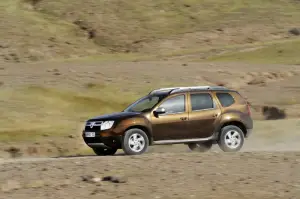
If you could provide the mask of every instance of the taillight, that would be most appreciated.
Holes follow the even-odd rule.
[[[251,115],[251,111],[249,102],[247,102],[247,107],[248,115],[250,116]]]

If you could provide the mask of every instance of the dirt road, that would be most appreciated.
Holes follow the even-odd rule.
[[[213,152],[203,154],[191,153],[155,153],[138,156],[90,157],[57,159],[53,160],[7,162],[1,164],[0,178],[2,189],[0,199],[12,198],[17,199],[32,198],[36,199],[43,198],[67,199],[72,198],[193,198],[271,198],[300,198],[300,152],[248,152],[232,154]],[[114,176],[119,178],[119,183],[107,181],[98,181],[106,176]],[[89,174],[95,179],[84,181],[84,175],[87,180]]]
[[[223,153],[216,145],[210,152],[204,153],[189,152],[185,145],[162,146],[150,147],[148,153],[138,156],[124,156],[121,150],[117,155],[108,157],[99,157],[95,156],[60,158],[29,158],[0,161],[0,179],[2,191],[0,195],[0,199],[12,198],[17,199],[31,198],[38,199],[47,198],[51,199],[92,198],[122,198],[126,199],[133,198],[179,198],[204,198],[225,199],[229,198],[250,199],[256,198],[265,199],[283,198],[294,199],[300,198],[300,148],[299,144],[300,136],[296,131],[296,124],[285,131],[279,127],[282,122],[294,124],[298,121],[286,121],[277,121],[276,131],[282,132],[277,137],[273,135],[272,139],[268,139],[269,134],[265,135],[261,132],[255,132],[246,142],[242,151],[238,153]],[[260,130],[268,126],[271,131],[273,122],[263,122],[262,124],[258,123]],[[106,176],[113,176],[117,182],[101,181]]]

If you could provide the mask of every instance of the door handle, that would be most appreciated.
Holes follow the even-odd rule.
[[[187,120],[187,117],[180,117],[180,119],[184,121]]]

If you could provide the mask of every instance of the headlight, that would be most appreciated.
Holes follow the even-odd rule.
[[[106,121],[102,123],[101,126],[101,130],[105,130],[109,129],[113,126],[114,122],[115,121]]]

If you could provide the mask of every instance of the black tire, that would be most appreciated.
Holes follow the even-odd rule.
[[[127,131],[126,131],[122,141],[122,148],[126,155],[139,155],[147,151],[149,145],[149,141],[148,137],[145,132],[140,129],[135,128]],[[136,145],[129,141],[134,137],[135,134],[140,141],[136,140],[135,139]],[[139,148],[135,150],[134,147],[138,147]],[[141,144],[138,144],[139,143]]]
[[[191,151],[201,152],[205,152],[208,151],[212,148],[213,142],[211,141],[206,141],[206,142],[190,143],[189,142],[188,146]]]
[[[119,149],[115,148],[102,147],[98,147],[96,148],[92,148],[95,153],[99,156],[103,156],[114,155],[117,151]]]
[[[234,152],[241,151],[239,150],[243,147],[244,141],[244,134],[242,130],[238,127],[234,125],[229,125],[222,128],[220,134],[218,141],[218,144],[222,151],[223,150],[225,152]],[[235,136],[231,136],[236,138],[236,140],[231,140],[229,134]],[[230,141],[230,142],[228,141],[229,139]],[[235,142],[238,141],[240,142]],[[234,148],[233,146],[234,144]]]

